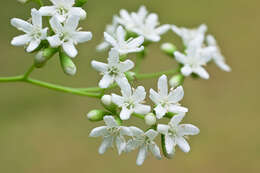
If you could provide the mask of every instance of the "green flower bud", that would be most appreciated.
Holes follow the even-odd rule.
[[[170,43],[165,43],[161,45],[161,50],[167,54],[168,55],[172,56],[173,57],[174,56],[174,52],[178,49],[175,47],[176,46]]]
[[[180,85],[182,85],[182,84],[184,80],[184,76],[182,74],[178,74],[174,76],[173,76],[170,80],[169,82],[170,86],[174,88]]]
[[[145,119],[145,123],[150,126],[157,124],[156,123],[156,116],[152,113],[150,113],[146,115],[144,119]]]
[[[96,109],[91,111],[87,114],[87,118],[91,121],[95,121],[94,122],[103,120],[103,118],[106,114],[107,115],[111,114],[107,112],[102,110],[100,110]]]
[[[43,50],[38,52],[35,57],[34,62],[35,67],[40,68],[44,66],[49,59],[55,55],[58,50],[59,49],[53,48],[47,48]]]
[[[110,106],[112,103],[112,97],[109,95],[104,95],[101,99],[102,103],[107,106]]]
[[[131,81],[135,80],[135,73],[130,71],[128,72],[125,73],[125,74],[128,80]]]
[[[67,54],[63,52],[60,52],[60,62],[63,70],[65,74],[72,76],[76,74],[77,69],[75,65],[69,56],[65,55]]]
[[[77,7],[81,7],[86,4],[84,3],[87,3],[87,0],[76,0],[75,2],[75,6]]]

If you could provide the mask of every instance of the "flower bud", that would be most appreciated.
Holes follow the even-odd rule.
[[[91,111],[87,114],[87,118],[91,121],[96,121],[94,122],[99,121],[103,120],[103,118],[104,116],[109,114],[109,113],[102,110],[101,110],[96,109]]]
[[[19,2],[24,4],[30,1],[31,0],[16,0]]]
[[[69,56],[67,56],[64,52],[60,52],[60,59],[61,65],[65,74],[72,76],[76,74],[77,69],[75,65]]]
[[[34,62],[35,67],[39,68],[43,67],[50,58],[53,57],[58,50],[59,49],[53,48],[47,48],[43,50],[38,52],[35,57]]]
[[[76,8],[77,7],[82,7],[86,2],[87,4],[87,0],[76,0],[75,3]]]
[[[178,49],[171,43],[165,43],[161,45],[161,50],[167,54],[167,55],[174,56],[174,52]]]
[[[157,124],[156,123],[156,118],[154,114],[152,113],[150,113],[146,115],[145,118],[145,123],[150,126]]]
[[[174,88],[182,84],[184,80],[184,76],[182,74],[178,74],[174,76],[170,79],[169,83],[170,85],[170,86]]]
[[[125,73],[126,76],[129,81],[131,81],[135,80],[135,73],[130,71],[129,71]]]
[[[107,106],[110,106],[112,103],[112,97],[109,95],[104,95],[101,99],[102,103]]]

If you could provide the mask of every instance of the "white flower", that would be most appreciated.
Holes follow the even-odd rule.
[[[114,49],[110,49],[112,50],[109,53],[108,64],[102,63],[103,62],[93,61],[91,63],[92,67],[98,71],[103,75],[103,77],[99,83],[99,87],[102,88],[107,88],[112,84],[115,82],[119,85],[122,83],[128,82],[128,81],[124,73],[128,71],[134,67],[134,63],[130,60],[127,60],[123,62],[120,62],[119,52]]]
[[[128,127],[120,126],[117,123],[113,116],[105,116],[104,119],[106,126],[104,126],[98,127],[92,130],[90,134],[90,137],[96,137],[103,136],[103,141],[100,147],[99,148],[99,152],[100,154],[104,154],[107,149],[111,147],[113,147],[114,141],[118,150],[119,156],[126,148],[126,141],[124,137],[125,135],[128,136],[132,136],[132,132],[131,131]]]
[[[47,32],[48,28],[46,28],[42,29],[42,17],[36,9],[32,9],[31,11],[32,19],[32,24],[29,23],[23,20],[16,18],[14,18],[11,20],[11,24],[19,30],[20,30],[26,33],[25,34],[20,36],[15,37],[11,42],[12,45],[17,46],[23,46],[28,45],[27,49],[27,52],[31,52],[35,50],[40,45],[41,41],[46,39],[47,35]]]
[[[110,44],[114,48],[122,55],[124,55],[130,53],[139,52],[143,50],[144,48],[142,45],[144,41],[144,37],[142,36],[140,36],[136,38],[131,38],[126,41],[125,42],[126,35],[126,31],[122,28],[124,27],[120,26],[116,29],[116,33],[115,37],[114,37],[108,33],[105,32],[104,35],[105,41]]]
[[[198,27],[199,28],[190,29],[182,27],[180,27],[180,28],[174,25],[172,26],[172,30],[179,36],[181,37],[183,41],[185,46],[189,46],[189,45],[191,42],[192,41],[198,37],[202,37],[201,36],[203,37],[202,43],[204,40],[205,34],[207,30],[207,26],[204,24],[203,24]]]
[[[209,79],[209,75],[208,72],[202,67],[205,66],[211,59],[213,54],[216,50],[215,48],[211,46],[207,47],[202,47],[202,42],[200,41],[204,38],[200,37],[198,37],[192,41],[189,45],[187,49],[185,50],[185,54],[181,53],[177,51],[174,54],[176,59],[179,63],[183,64],[183,67],[181,69],[182,74],[185,76],[189,76],[193,73],[197,74],[198,75],[202,78],[205,79]]]
[[[208,46],[212,46],[216,48],[216,50],[213,54],[212,57],[214,61],[217,65],[219,67],[223,70],[229,72],[231,71],[231,68],[227,65],[225,61],[225,57],[223,56],[219,47],[216,40],[213,35],[208,35],[206,38],[206,39]]]
[[[195,126],[191,124],[179,124],[182,120],[184,118],[185,114],[179,114],[181,115],[177,115],[172,118],[168,125],[160,124],[157,127],[157,131],[162,134],[165,135],[165,146],[167,154],[172,155],[175,153],[175,146],[178,145],[181,149],[182,151],[187,153],[188,152],[190,151],[190,147],[188,143],[185,138],[185,136],[190,135],[195,135],[199,134],[200,130]]]
[[[160,41],[161,37],[159,37],[170,29],[170,25],[166,25],[158,26],[159,24],[158,19],[158,15],[154,13],[148,14],[148,11],[147,11],[145,6],[141,6],[138,12],[137,13],[133,12],[130,14],[125,10],[121,10],[120,13],[120,17],[117,16],[115,17],[118,23],[122,25],[128,30],[142,36],[147,40],[149,41],[156,42]]]
[[[43,17],[44,16],[56,16],[59,21],[63,23],[69,16],[74,15],[78,16],[82,20],[86,18],[86,13],[82,8],[78,7],[73,7],[74,3],[75,5],[75,0],[50,0],[53,4],[53,6],[45,6],[40,8],[39,10]]]
[[[130,139],[127,143],[126,151],[129,152],[135,149],[140,148],[138,154],[136,162],[137,165],[142,165],[147,156],[149,151],[158,159],[160,160],[161,158],[160,150],[156,143],[154,141],[158,134],[158,132],[152,129],[151,129],[144,133],[142,130],[136,127],[129,127],[131,130],[133,134],[133,139]]]
[[[115,35],[118,25],[118,24],[115,19],[114,17],[113,20],[112,24],[107,25],[105,31],[107,33],[114,38],[116,38],[116,33]],[[110,43],[109,43],[104,40],[103,42],[98,45],[96,49],[99,51],[103,51],[110,47]]]
[[[130,84],[127,82],[123,82],[125,83],[120,83],[120,85],[122,96],[116,95],[117,94],[112,94],[112,102],[117,105],[122,109],[120,113],[120,118],[123,120],[128,120],[130,117],[132,113],[142,114],[143,115],[149,113],[151,109],[150,106],[148,106],[141,103],[144,102],[146,95],[146,93],[144,87],[142,86],[136,87],[138,88],[132,91]]]
[[[156,108],[154,109],[156,113],[157,118],[160,119],[167,113],[169,112],[174,113],[183,113],[188,112],[188,109],[184,107],[180,106],[180,105],[178,102],[182,100],[184,96],[184,91],[182,86],[177,87],[176,89],[172,90],[168,93],[168,84],[167,77],[168,76],[164,75],[160,77],[158,81],[158,93],[156,92],[152,89],[150,89],[150,99],[156,104]]]
[[[56,34],[52,36],[47,38],[51,46],[51,47],[55,47],[62,46],[67,55],[73,58],[79,53],[75,47],[78,43],[81,43],[86,42],[92,39],[92,34],[91,32],[87,32],[79,31],[77,29],[79,22],[79,17],[77,16],[69,16],[69,17],[64,24],[64,25],[61,24],[55,15],[54,17],[50,19],[50,24],[52,28],[55,33]]]

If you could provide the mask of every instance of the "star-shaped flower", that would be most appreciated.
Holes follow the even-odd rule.
[[[33,9],[31,10],[32,20],[32,24],[20,19],[16,18],[14,18],[11,20],[11,24],[19,30],[20,30],[26,33],[25,34],[20,36],[14,37],[12,41],[11,42],[12,45],[17,46],[28,46],[26,50],[28,51],[26,52],[31,52],[35,50],[40,44],[42,40],[45,40],[47,36],[47,32],[48,28],[42,28],[42,17],[39,12],[35,9]]]
[[[185,138],[186,136],[191,135],[195,135],[199,134],[200,130],[195,126],[191,124],[179,124],[182,120],[184,118],[185,114],[178,114],[180,115],[175,115],[171,120],[168,125],[160,124],[157,127],[157,131],[162,134],[165,135],[165,146],[167,154],[169,154],[171,157],[175,152],[175,146],[178,145],[181,149],[182,151],[187,153],[188,152],[190,151],[190,147],[188,143]]]
[[[154,13],[148,14],[148,11],[147,11],[145,6],[141,6],[138,12],[137,13],[133,12],[130,14],[125,10],[121,10],[120,13],[120,17],[116,17],[117,22],[122,25],[128,30],[137,34],[144,37],[147,40],[152,42],[156,42],[160,41],[161,37],[161,35],[165,33],[170,29],[170,25],[166,24],[167,25],[158,26],[159,24],[158,19],[158,15]]]
[[[45,6],[40,8],[39,10],[42,16],[54,16],[62,23],[70,16],[74,15],[78,16],[82,20],[86,18],[86,13],[82,8],[78,7],[73,7],[75,3],[75,0],[49,0],[54,4],[51,6]]]
[[[131,130],[133,135],[133,139],[130,139],[127,143],[126,151],[129,152],[138,148],[140,148],[138,154],[136,162],[137,165],[142,165],[147,156],[149,151],[158,159],[160,160],[161,158],[160,150],[156,143],[154,141],[158,134],[158,132],[152,129],[151,129],[146,132],[144,132],[140,129],[136,127],[129,127]]]
[[[197,74],[198,75],[202,78],[205,79],[209,79],[209,76],[208,72],[202,67],[204,66],[211,60],[212,56],[216,50],[216,48],[211,46],[207,47],[202,47],[202,41],[200,40],[203,40],[202,36],[200,37],[198,37],[191,42],[188,47],[185,51],[185,54],[181,53],[178,51],[177,50],[174,54],[176,59],[179,63],[183,64],[183,67],[181,69],[182,74],[185,76],[189,76],[193,73]]]
[[[136,87],[138,88],[132,91],[130,84],[127,82],[123,82],[125,83],[120,83],[120,85],[122,96],[116,95],[117,94],[112,94],[112,102],[117,105],[122,109],[120,113],[120,118],[123,120],[128,120],[133,112],[134,113],[135,113],[144,115],[150,112],[151,109],[150,106],[142,104],[144,102],[146,95],[146,93],[144,87],[142,86]]]
[[[98,127],[92,130],[90,134],[90,137],[97,137],[101,136],[103,137],[103,141],[100,147],[99,148],[99,152],[100,154],[104,154],[107,149],[111,147],[113,147],[114,141],[118,150],[119,156],[126,148],[126,141],[124,137],[125,136],[132,136],[132,132],[131,131],[128,127],[123,126],[119,126],[113,116],[105,116],[104,119],[106,126],[104,126]]]
[[[150,89],[150,98],[156,105],[155,110],[157,118],[160,119],[167,113],[169,112],[174,113],[183,113],[188,112],[188,109],[184,107],[180,106],[179,101],[181,101],[183,99],[184,95],[184,91],[182,86],[177,87],[176,89],[172,90],[168,93],[168,84],[167,77],[168,76],[164,75],[160,77],[158,81],[158,93],[156,92],[152,89]]]
[[[225,59],[225,58],[222,54],[220,49],[215,38],[213,37],[215,36],[209,35],[206,38],[206,39],[208,46],[211,46],[216,48],[216,50],[212,55],[212,57],[217,66],[221,68],[221,69],[225,71],[230,72],[231,70],[230,66],[227,65]]]
[[[115,82],[118,84],[128,82],[127,77],[126,79],[125,73],[134,67],[134,63],[130,60],[127,60],[123,62],[120,61],[119,53],[117,50],[113,49],[111,49],[111,50],[109,53],[108,64],[102,63],[103,62],[92,61],[91,64],[93,68],[100,72],[103,76],[103,77],[99,83],[99,87],[102,88],[106,88],[108,87]]]
[[[110,44],[114,48],[122,55],[124,55],[130,53],[139,52],[143,50],[144,48],[142,45],[144,41],[144,37],[142,36],[140,36],[136,38],[131,38],[126,41],[126,31],[122,28],[124,27],[120,26],[116,29],[116,32],[115,37],[114,37],[108,33],[105,32],[104,35],[105,41]]]
[[[63,25],[59,22],[58,18],[54,16],[54,17],[50,19],[50,24],[52,28],[55,33],[56,34],[47,38],[52,48],[53,47],[63,46],[62,47],[67,55],[73,58],[77,56],[78,52],[76,48],[74,47],[79,43],[83,43],[88,41],[92,39],[92,34],[91,32],[87,32],[79,31],[77,29],[79,22],[80,18],[78,16],[72,15],[74,16],[69,16],[69,17]]]
[[[207,30],[207,26],[204,24],[203,24],[198,27],[199,28],[190,29],[182,27],[178,27],[174,25],[172,25],[172,29],[176,34],[182,38],[183,42],[186,47],[189,46],[189,45],[192,41],[198,37],[203,37],[202,43],[204,40],[205,34]]]

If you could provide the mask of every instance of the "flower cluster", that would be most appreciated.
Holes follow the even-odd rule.
[[[114,16],[112,24],[107,26],[104,36],[103,42],[96,47],[98,51],[109,49],[107,63],[92,60],[90,65],[102,75],[97,88],[79,88],[65,87],[27,78],[35,67],[43,67],[49,59],[59,52],[61,66],[66,74],[73,75],[76,73],[76,67],[71,59],[77,56],[78,52],[75,46],[79,43],[83,43],[91,40],[92,36],[91,32],[80,31],[78,27],[80,20],[86,19],[86,13],[80,6],[87,0],[50,0],[53,5],[47,6],[42,6],[39,10],[35,9],[31,10],[32,20],[26,21],[16,18],[11,19],[11,24],[19,30],[25,33],[12,39],[11,44],[15,46],[25,46],[27,52],[36,52],[34,66],[25,75],[1,80],[6,81],[21,81],[64,92],[85,96],[95,97],[100,99],[105,110],[94,109],[87,114],[88,119],[92,121],[104,121],[106,125],[94,128],[89,135],[92,137],[103,137],[103,141],[99,148],[99,153],[104,154],[107,149],[115,146],[119,154],[126,153],[139,149],[138,155],[136,161],[137,165],[142,165],[149,152],[158,159],[162,158],[161,151],[166,158],[171,158],[175,155],[176,145],[185,153],[190,152],[190,146],[187,140],[189,135],[196,135],[200,132],[199,128],[191,124],[180,124],[183,119],[189,110],[180,104],[184,97],[184,91],[183,87],[184,79],[189,76],[194,77],[200,77],[207,80],[210,76],[204,67],[212,60],[224,71],[231,71],[231,68],[227,65],[215,38],[211,35],[206,35],[207,28],[204,24],[194,29],[179,27],[170,24],[160,25],[157,14],[148,12],[145,6],[141,6],[138,12],[129,12],[124,9],[120,10],[120,14]],[[160,72],[149,74],[139,74],[140,63],[146,54],[146,50],[151,43],[160,41],[162,35],[171,30],[183,39],[184,51],[180,51],[172,43],[166,43],[161,46],[162,51],[171,56],[178,64],[177,70],[172,70],[166,73],[174,75],[169,81],[164,72]],[[148,98],[146,90],[143,86],[134,87],[134,81],[144,77],[154,77],[158,78],[157,91],[150,89]],[[147,131],[134,126],[124,126],[123,124],[133,116],[142,119],[147,126]],[[118,86],[122,94],[110,93],[105,95],[109,90]],[[43,27],[43,16],[45,16],[49,23],[49,27]],[[130,60],[127,55],[131,53],[136,54],[136,61]],[[161,137],[161,150],[157,143],[157,137]],[[161,119],[167,119],[169,123],[163,124]],[[28,2],[20,0],[22,2]]]

